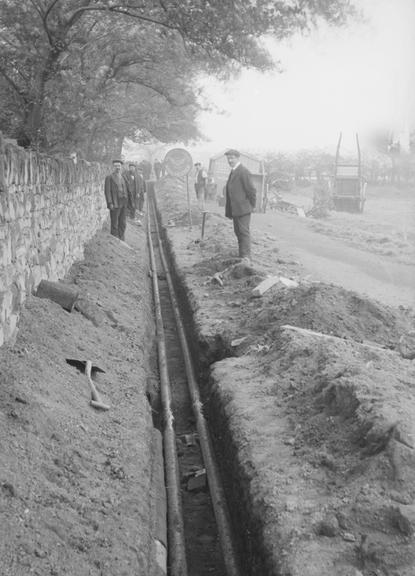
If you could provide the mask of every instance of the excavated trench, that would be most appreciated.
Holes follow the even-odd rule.
[[[193,362],[197,374],[203,405],[203,412],[208,422],[216,459],[227,501],[236,548],[243,576],[278,576],[278,569],[264,547],[261,534],[262,527],[258,522],[258,510],[254,515],[247,497],[248,480],[238,461],[238,449],[230,433],[225,412],[222,406],[219,396],[211,392],[210,381],[210,368],[215,362],[234,356],[228,340],[218,333],[207,339],[202,337],[194,319],[194,302],[186,287],[185,279],[179,274],[168,237],[162,227],[162,237],[177,298],[179,303]],[[169,342],[168,351],[173,383],[173,403],[178,411],[176,418],[176,432],[179,439],[178,445],[180,466],[182,472],[183,492],[183,510],[186,532],[192,534],[189,556],[189,574],[200,576],[206,574],[218,576],[226,576],[226,571],[220,558],[221,552],[214,525],[214,519],[210,504],[206,505],[207,494],[202,490],[195,501],[195,495],[186,490],[185,481],[191,471],[203,467],[199,451],[194,445],[191,451],[180,440],[195,433],[184,373],[174,322],[170,320],[167,312],[166,329],[167,337]],[[164,276],[159,274],[159,279],[165,310],[169,309],[169,298]],[[205,509],[200,517],[200,510]]]
[[[411,388],[405,388],[409,406],[399,405],[403,385],[411,380],[412,368],[396,354],[397,339],[406,326],[404,311],[392,310],[369,299],[334,286],[300,286],[293,290],[283,290],[266,300],[249,303],[242,313],[261,345],[272,344],[272,352],[262,357],[260,353],[236,359],[240,354],[231,345],[228,333],[199,325],[202,319],[192,282],[181,262],[175,260],[175,248],[163,230],[163,237],[201,391],[204,415],[207,419],[222,480],[244,576],[278,576],[296,574],[367,575],[379,565],[387,571],[400,565],[405,576],[414,556],[409,539],[412,509],[396,509],[396,501],[409,503],[413,465],[406,445],[399,438],[411,436],[411,422],[406,413],[412,400]],[[280,330],[283,324],[295,329],[288,335]],[[362,545],[369,538],[376,555]],[[400,433],[393,440],[397,421]],[[396,401],[390,402],[391,391]]]

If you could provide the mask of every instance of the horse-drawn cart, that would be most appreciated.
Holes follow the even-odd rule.
[[[361,155],[358,136],[356,133],[357,156],[357,160],[353,162],[340,162],[340,148],[342,137],[341,132],[340,134],[336,152],[334,171],[332,182],[332,200],[334,209],[338,211],[363,212],[365,201],[365,194],[366,184],[362,176]]]

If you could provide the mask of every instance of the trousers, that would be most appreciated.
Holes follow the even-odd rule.
[[[245,215],[239,216],[234,216],[233,219],[234,232],[237,238],[238,242],[239,256],[241,258],[251,258],[251,248],[250,229],[250,225],[251,213]]]
[[[138,204],[138,210],[141,212],[143,212],[144,202],[144,193],[142,193],[139,195]]]
[[[111,231],[111,235],[115,236],[124,241],[125,239],[126,224],[127,214],[127,205],[123,205],[123,206],[111,209],[110,212]]]

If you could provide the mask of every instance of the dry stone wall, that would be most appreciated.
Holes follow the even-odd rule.
[[[104,223],[107,213],[103,191],[103,184],[108,168],[97,163],[89,163],[83,160],[76,162],[69,158],[51,157],[21,148],[12,142],[5,139],[0,136],[0,346],[16,334],[20,309],[28,294],[34,291],[42,279],[57,280],[64,276],[74,261],[82,259],[85,244]]]

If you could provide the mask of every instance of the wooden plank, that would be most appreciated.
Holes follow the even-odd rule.
[[[252,296],[256,297],[260,297],[269,289],[277,283],[279,282],[280,277],[278,276],[272,276],[267,278],[258,285],[252,290]]]
[[[295,288],[299,286],[298,282],[294,280],[280,276],[279,279],[280,283],[289,288]]]
[[[384,352],[388,352],[396,354],[396,352],[379,344],[367,341],[358,341],[351,338],[344,338],[337,336],[318,332],[308,329],[301,328],[296,326],[288,325],[282,325],[280,330],[288,330],[302,334],[306,336],[310,336],[319,338],[327,340],[331,340],[342,341],[348,343],[352,343],[372,349],[381,350]]]

